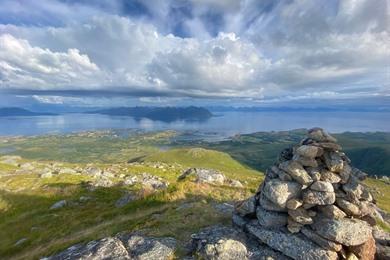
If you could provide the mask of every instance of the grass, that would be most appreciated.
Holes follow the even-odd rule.
[[[89,191],[84,184],[92,178],[80,175],[64,174],[45,179],[34,173],[0,176],[0,259],[36,259],[62,250],[75,243],[84,242],[115,234],[122,231],[143,230],[146,234],[154,236],[172,236],[178,239],[181,246],[190,239],[190,235],[201,227],[230,221],[229,217],[216,211],[213,205],[217,203],[229,202],[249,197],[257,187],[263,176],[258,172],[247,169],[223,153],[211,151],[191,151],[178,161],[185,163],[186,156],[196,156],[199,160],[212,155],[213,160],[203,166],[214,166],[219,170],[231,168],[229,172],[222,172],[229,176],[234,176],[243,183],[247,183],[245,188],[234,188],[223,186],[215,186],[204,184],[197,184],[188,180],[178,182],[177,178],[188,165],[174,164],[148,161],[143,164],[129,164],[124,167],[123,174],[128,175],[138,175],[145,172],[162,177],[170,182],[169,188],[165,191],[151,193],[142,189],[138,186],[131,187],[118,185],[108,188],[99,188],[93,191]],[[125,191],[129,191],[139,194],[139,199],[121,208],[114,207],[115,202],[122,196]],[[48,209],[56,202],[65,199],[69,203],[66,207],[56,210]],[[87,196],[92,199],[83,203],[78,199],[82,196]],[[68,163],[64,165],[71,168],[86,165]],[[28,238],[22,245],[15,246],[16,242],[23,238]],[[99,163],[100,168],[108,168],[109,164]]]

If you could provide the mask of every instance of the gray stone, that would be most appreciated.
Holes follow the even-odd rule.
[[[50,207],[51,210],[56,209],[62,208],[66,206],[67,205],[67,201],[66,200],[62,200],[60,201],[59,201],[54,204]]]
[[[313,182],[312,178],[310,176],[302,166],[302,165],[295,161],[287,161],[280,164],[279,167],[290,175],[294,180],[303,185],[308,185]]]
[[[313,180],[314,181],[319,181],[321,178],[321,172],[319,167],[307,167],[306,169],[309,174]]]
[[[279,205],[274,203],[267,198],[263,193],[260,194],[259,203],[264,209],[272,211],[283,212],[287,212],[287,209],[284,207],[279,206]]]
[[[305,225],[314,223],[312,218],[309,214],[304,208],[301,207],[295,210],[288,210],[288,213],[291,218],[296,222]]]
[[[137,196],[135,194],[127,193],[125,194],[116,201],[115,206],[118,208],[126,206],[127,204],[137,199]]]
[[[222,185],[227,180],[225,176],[221,173],[217,171],[212,169],[194,168],[190,168],[183,172],[181,176],[179,176],[179,180],[186,178],[187,176],[194,175],[196,179],[195,181],[199,183],[206,183],[218,185]]]
[[[293,161],[295,161],[302,165],[302,166],[313,167],[318,167],[318,164],[316,160],[312,158],[309,158],[298,155],[294,155],[293,157]]]
[[[314,231],[307,227],[303,227],[301,230],[302,233],[309,239],[326,250],[330,250],[338,252],[342,249],[342,245],[328,240],[315,233]]]
[[[356,219],[352,219],[344,218],[340,219],[318,218],[312,225],[313,230],[318,234],[323,237],[329,240],[342,244],[346,246],[354,246],[362,244],[368,240],[371,237],[372,231],[371,227],[364,221]]]
[[[332,183],[339,183],[341,180],[340,176],[337,174],[330,171],[324,169],[324,170],[321,171],[321,181],[324,181]]]
[[[324,206],[319,206],[318,208],[321,213],[325,216],[329,218],[339,219],[342,218],[346,217],[346,213],[344,213],[341,209],[334,205],[326,205]]]
[[[296,233],[300,232],[303,226],[304,225],[295,221],[294,220],[293,218],[289,216],[288,219],[287,228],[290,233]]]
[[[278,177],[280,180],[285,181],[292,181],[292,177],[287,173],[275,166],[272,166],[271,168],[272,172],[274,172],[277,178]]]
[[[357,179],[361,181],[365,180],[368,175],[368,174],[356,168],[352,167],[352,175],[356,177]]]
[[[345,163],[342,171],[339,172],[339,176],[341,180],[340,183],[343,184],[347,183],[350,178],[350,177],[352,173],[352,168],[346,163]]]
[[[359,216],[361,213],[359,208],[360,207],[346,200],[341,198],[337,198],[336,201],[337,206],[341,208],[347,215],[352,216]]]
[[[327,205],[335,203],[336,197],[334,192],[324,192],[320,191],[306,190],[303,194],[303,202],[307,204],[316,205]]]
[[[327,132],[320,128],[313,128],[308,130],[308,137],[316,141],[321,142],[331,142],[336,143],[337,141],[336,139],[327,133]]]
[[[266,244],[272,248],[283,253],[283,254],[296,260],[304,260],[308,259],[315,260],[334,260],[338,259],[337,253],[332,251],[323,249],[309,240],[305,237],[299,234],[295,234],[287,233],[283,231],[279,230],[262,228],[256,225],[248,224],[247,229],[251,234],[258,238],[261,242]]]
[[[295,182],[290,182],[282,181],[275,179],[268,181],[264,186],[262,192],[264,192],[264,194],[269,200],[283,208],[285,208],[287,201],[293,198],[294,198],[298,197],[301,191],[301,185]]]
[[[330,192],[334,192],[334,189],[331,183],[323,181],[315,181],[310,187],[311,190],[317,191]]]
[[[85,245],[83,244],[77,244],[56,255],[46,258],[48,260],[71,260],[75,259],[82,260],[125,259],[131,259],[146,260],[150,259],[163,260],[170,259],[173,257],[176,246],[176,240],[172,238],[157,238],[147,237],[136,234],[131,234],[127,235],[118,235],[114,237],[109,237],[98,240],[92,241]]]
[[[27,241],[29,240],[26,238],[22,238],[18,240],[14,245],[15,246],[19,246],[23,244]]]
[[[262,207],[258,206],[256,210],[256,214],[259,224],[265,227],[281,227],[287,225],[287,221],[288,215],[285,213],[270,211],[263,209]]]
[[[323,150],[321,147],[309,145],[303,145],[299,147],[298,147],[295,152],[299,155],[307,158],[311,158],[313,159],[322,155],[323,154]]]
[[[245,200],[237,202],[235,205],[235,211],[242,216],[245,216],[253,214],[253,216],[256,212],[256,200],[255,196],[253,196]]]
[[[327,150],[338,151],[342,150],[341,146],[336,143],[328,142],[320,142],[322,143],[318,143],[317,145]]]
[[[323,158],[324,156],[325,163],[328,169],[333,172],[340,172],[342,171],[344,166],[344,162],[341,157],[337,152],[329,151],[330,152],[325,152]]]
[[[354,201],[358,201],[363,193],[363,187],[359,182],[359,180],[355,177],[353,176],[349,178],[349,180],[343,186],[342,184],[342,188],[346,194],[348,198]]]
[[[303,202],[300,200],[296,199],[292,199],[288,201],[287,201],[286,205],[287,209],[295,210],[296,209],[300,207],[301,205],[302,207]]]

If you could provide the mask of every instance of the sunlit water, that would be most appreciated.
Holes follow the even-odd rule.
[[[52,133],[67,133],[88,130],[111,129],[122,129],[126,128],[139,129],[147,131],[164,130],[187,130],[214,133],[220,136],[230,136],[240,133],[250,133],[260,131],[273,131],[288,130],[300,128],[308,128],[316,126],[322,127],[331,132],[343,132],[347,131],[362,132],[366,132],[383,131],[390,132],[390,113],[379,112],[224,112],[204,122],[189,122],[179,121],[167,123],[145,119],[137,121],[130,117],[100,115],[94,114],[67,114],[56,116],[16,117],[6,117],[0,118],[0,135],[38,135]]]

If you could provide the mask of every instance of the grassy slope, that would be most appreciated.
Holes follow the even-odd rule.
[[[201,150],[200,161],[203,157],[212,158],[212,163],[207,165],[220,170],[224,169],[231,170],[224,173],[246,183],[245,188],[220,187],[183,181],[177,182],[177,178],[190,162],[188,157],[178,157],[175,163],[183,164],[167,171],[153,167],[152,162],[144,165],[128,165],[124,174],[140,174],[145,172],[162,177],[170,182],[170,188],[166,191],[151,194],[137,187],[129,187],[117,186],[109,188],[100,188],[92,192],[87,190],[83,184],[89,177],[73,175],[61,175],[48,179],[41,179],[35,174],[17,175],[9,176],[6,169],[0,172],[0,258],[28,259],[41,257],[63,249],[74,243],[86,241],[114,234],[121,231],[144,230],[148,234],[158,236],[174,236],[183,244],[190,239],[190,235],[202,227],[215,223],[231,222],[229,217],[215,210],[212,204],[238,200],[250,196],[257,187],[262,178],[258,171],[247,170],[228,156],[219,152]],[[113,205],[126,189],[139,194],[139,200],[131,203],[122,208],[117,208]],[[57,210],[49,210],[50,205],[62,199],[66,199],[69,203],[67,207]],[[13,246],[20,238],[29,238],[22,246]],[[80,196],[90,196],[91,200],[83,203],[79,201]],[[197,151],[186,151],[192,156],[198,157]],[[187,203],[190,207],[179,208]],[[66,167],[72,167],[71,163]]]

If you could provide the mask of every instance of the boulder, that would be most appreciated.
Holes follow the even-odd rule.
[[[337,253],[330,250],[326,250],[317,245],[298,233],[299,234],[286,233],[281,230],[262,228],[256,225],[252,224],[248,224],[247,227],[248,232],[260,240],[261,242],[266,244],[272,248],[283,253],[285,255],[294,259],[299,260],[304,260],[308,259],[317,260],[334,260],[338,259]]]
[[[268,199],[279,206],[283,208],[285,208],[288,200],[298,197],[301,191],[301,185],[295,182],[290,182],[282,181],[275,179],[268,181],[264,186],[262,192]]]
[[[350,219],[346,218],[340,219],[319,218],[311,225],[314,231],[319,235],[329,240],[342,244],[346,246],[353,246],[360,245],[366,242],[370,237],[372,233],[371,227],[364,221],[357,219]]]
[[[174,252],[176,248],[176,240],[172,238],[157,238],[147,237],[136,234],[130,234],[126,235],[118,235],[114,237],[108,237],[98,240],[92,241],[86,244],[78,244],[70,247],[64,251],[52,256],[44,258],[48,260],[58,260],[89,259],[94,260],[117,259],[134,259],[145,260],[152,259],[163,260],[170,259],[174,256]]]
[[[289,174],[295,181],[303,185],[308,185],[312,183],[313,181],[309,174],[306,171],[301,164],[295,161],[285,161],[279,165],[279,168],[283,170]]]
[[[342,184],[342,188],[347,195],[348,198],[355,201],[358,201],[363,193],[364,187],[361,185],[356,177],[353,176],[349,178],[349,179],[343,186]]]
[[[262,245],[253,239],[249,240],[243,232],[230,227],[220,226],[212,226],[203,229],[191,236],[190,251],[192,258],[184,258],[188,259],[233,260],[240,259],[244,260],[249,259],[274,259],[287,260],[288,258],[264,245]]]

